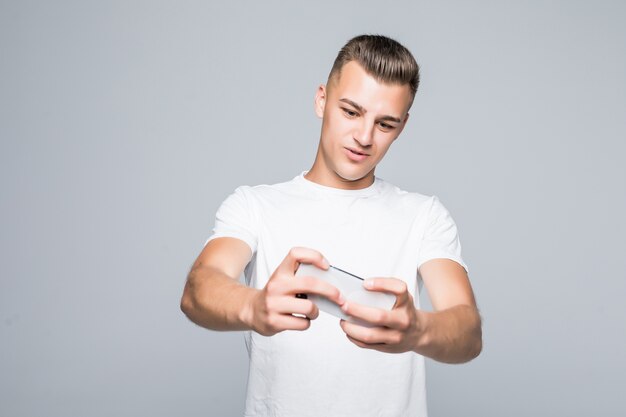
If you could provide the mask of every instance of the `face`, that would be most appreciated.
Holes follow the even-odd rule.
[[[306,177],[320,184],[343,189],[359,189],[373,184],[375,167],[382,159],[392,143],[399,135],[406,124],[411,98],[409,85],[393,85],[380,83],[364,71],[358,63],[351,61],[343,66],[339,79],[330,80],[328,86],[321,85],[317,91],[315,99],[316,114],[322,119],[321,137],[315,162]]]

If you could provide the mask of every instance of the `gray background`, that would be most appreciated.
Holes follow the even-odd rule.
[[[284,182],[312,165],[321,123],[313,114],[313,96],[342,44],[359,33],[382,33],[400,40],[413,52],[422,68],[422,81],[409,124],[375,174],[408,190],[438,195],[455,217],[484,323],[484,350],[477,360],[459,367],[427,361],[429,407],[432,415],[506,416],[623,416],[626,412],[623,400],[626,369],[625,246],[626,8],[623,2],[366,2],[250,3],[170,2],[2,1],[0,8],[1,255],[0,320],[0,416],[238,416],[244,407],[247,360],[242,334],[206,331],[188,322],[178,307],[187,271],[211,231],[217,206],[238,185]]]

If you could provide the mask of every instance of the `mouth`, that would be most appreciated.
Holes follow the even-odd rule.
[[[344,148],[345,150],[346,155],[351,161],[356,162],[360,162],[366,159],[369,155],[355,150],[350,148]]]
[[[360,152],[351,148],[345,148],[349,151],[356,155],[357,155],[369,156],[370,155],[363,152]]]

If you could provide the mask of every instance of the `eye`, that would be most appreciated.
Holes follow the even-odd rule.
[[[381,121],[380,125],[382,129],[387,130],[391,130],[395,128],[396,127],[385,123],[383,123]]]
[[[351,117],[349,118],[355,117],[359,114],[358,113],[352,110],[346,108],[342,108],[343,111],[346,116]]]

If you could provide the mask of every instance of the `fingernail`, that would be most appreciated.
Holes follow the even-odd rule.
[[[364,281],[364,287],[368,288],[372,288],[374,283],[373,280],[369,279],[368,279]]]
[[[339,297],[339,301],[340,305],[341,305],[345,304],[346,300],[344,296],[340,293]]]
[[[323,263],[327,269],[330,267],[329,261],[324,257],[323,259]]]

